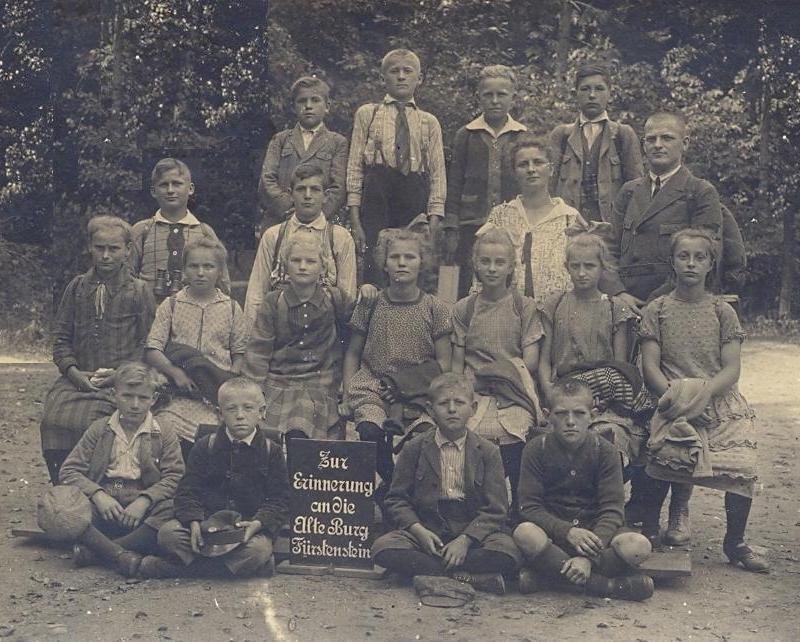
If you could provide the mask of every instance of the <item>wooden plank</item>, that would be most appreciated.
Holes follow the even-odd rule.
[[[691,576],[692,572],[691,553],[691,549],[687,547],[664,547],[655,549],[649,558],[640,564],[639,568],[642,573],[656,579],[665,579]]]
[[[330,565],[294,564],[288,560],[284,560],[277,565],[276,569],[278,573],[294,575],[313,575],[317,576],[330,575],[341,577],[351,577],[365,579],[382,579],[386,573],[386,569],[379,566],[375,566],[371,569],[366,568],[344,567],[338,567]]]
[[[37,528],[12,528],[11,533],[12,537],[18,537],[49,541],[45,532]]]

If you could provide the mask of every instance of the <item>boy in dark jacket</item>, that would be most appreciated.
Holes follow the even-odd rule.
[[[196,570],[209,569],[211,565],[199,563],[198,556],[205,555],[216,556],[219,550],[209,552],[204,540],[212,530],[204,531],[202,524],[219,511],[235,511],[242,516],[232,525],[244,531],[240,544],[217,557],[233,576],[241,577],[258,574],[271,566],[273,542],[287,518],[288,483],[285,460],[281,448],[267,438],[257,425],[265,406],[263,395],[258,384],[242,376],[226,381],[218,390],[219,405],[224,423],[216,432],[197,441],[190,454],[186,473],[178,486],[175,499],[175,518],[159,529],[158,542],[162,548]],[[163,577],[177,574],[183,569],[163,560],[151,563],[147,559],[140,571],[144,576]]]
[[[515,197],[519,192],[508,152],[520,133],[528,130],[508,113],[516,96],[516,74],[506,65],[491,65],[481,69],[476,93],[483,113],[456,132],[447,181],[447,196],[445,204],[445,223],[449,236],[456,227],[458,240],[455,252],[456,263],[460,266],[458,297],[465,297],[473,283],[472,252],[476,231],[485,223],[492,208]]]
[[[575,82],[575,97],[580,112],[575,122],[556,126],[550,134],[553,184],[551,190],[552,196],[559,196],[569,205],[578,209],[586,221],[611,221],[612,207],[615,197],[624,183],[642,176],[643,167],[639,140],[634,130],[628,125],[611,120],[606,110],[611,94],[610,74],[606,66],[589,62],[578,69]]]
[[[586,383],[575,379],[565,379],[554,384],[551,400],[550,419],[553,431],[531,440],[523,450],[519,487],[520,515],[525,521],[514,530],[514,540],[532,566],[520,573],[520,592],[533,592],[540,581],[563,587],[577,586],[589,594],[637,601],[646,599],[653,594],[653,579],[635,573],[635,567],[650,554],[651,544],[642,534],[622,531],[624,494],[619,454],[613,444],[589,430],[593,403],[592,392]]]
[[[466,424],[476,407],[472,385],[463,375],[448,373],[438,376],[431,384],[428,394],[428,412],[436,423],[436,428],[409,441],[400,453],[391,486],[385,501],[385,511],[397,529],[377,539],[372,549],[376,564],[405,575],[450,575],[484,590],[499,593],[505,592],[502,573],[513,573],[517,568],[522,557],[505,528],[508,508],[508,499],[499,447],[467,430]]]

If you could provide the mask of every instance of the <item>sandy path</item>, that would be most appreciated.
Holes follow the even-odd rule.
[[[0,542],[5,595],[0,601],[0,638],[12,640],[343,640],[574,640],[597,639],[648,640],[794,640],[800,638],[800,473],[800,346],[763,342],[746,343],[741,389],[757,410],[762,428],[760,459],[762,478],[751,518],[750,539],[771,549],[773,572],[770,576],[753,575],[727,565],[720,550],[724,527],[721,493],[698,488],[692,502],[694,536],[693,577],[657,587],[656,595],[646,603],[636,604],[547,593],[530,596],[479,596],[473,604],[461,609],[437,609],[420,606],[411,588],[384,581],[282,576],[266,581],[237,582],[182,580],[129,583],[104,569],[73,570],[65,551],[28,545],[9,537],[10,527],[34,523],[30,510],[45,485],[46,474],[39,455],[37,423],[43,395],[56,374],[52,365],[0,365],[0,398],[4,409],[0,421],[0,515],[7,532]]]

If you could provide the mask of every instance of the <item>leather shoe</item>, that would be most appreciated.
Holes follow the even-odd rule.
[[[769,564],[764,556],[756,553],[748,546],[743,542],[734,547],[725,546],[724,551],[731,564],[736,565],[740,565],[745,569],[752,572],[761,573],[770,573]]]

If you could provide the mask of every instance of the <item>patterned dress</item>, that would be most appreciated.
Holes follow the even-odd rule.
[[[453,344],[464,348],[465,374],[474,384],[474,373],[482,367],[498,360],[522,358],[524,349],[540,341],[544,333],[540,315],[534,300],[522,296],[522,305],[515,304],[514,297],[510,291],[498,301],[488,301],[479,295],[471,295],[458,301],[453,309]],[[501,445],[524,441],[529,429],[535,422],[530,413],[522,407],[515,405],[499,408],[495,398],[477,395],[478,410],[468,426],[476,433]],[[469,303],[474,296],[474,304]],[[469,312],[472,307],[471,319]]]
[[[214,365],[225,370],[231,370],[233,356],[244,355],[247,344],[247,327],[241,306],[219,290],[210,301],[200,301],[190,295],[187,287],[161,303],[158,308],[146,344],[146,348],[164,351],[170,341],[194,347],[205,355]],[[221,418],[216,408],[203,400],[177,396],[156,413],[156,417],[162,426],[167,425],[183,440],[193,441],[199,424],[220,424]]]
[[[430,294],[422,292],[414,302],[393,302],[385,289],[380,293],[376,302],[371,306],[363,300],[356,305],[350,324],[352,331],[366,335],[360,368],[353,377],[349,386],[347,401],[354,414],[356,423],[368,421],[381,425],[387,417],[387,409],[379,394],[380,377],[399,372],[408,367],[436,359],[435,343],[439,338],[450,335],[452,329],[450,309],[447,304]]]
[[[581,217],[578,211],[567,205],[561,198],[553,198],[554,207],[545,217],[534,225],[530,224],[520,196],[491,209],[487,223],[475,233],[478,237],[488,226],[496,226],[507,230],[510,234],[515,247],[517,263],[514,276],[516,286],[522,294],[526,294],[526,269],[532,277],[529,294],[541,305],[552,294],[573,288],[570,279],[564,266],[566,245],[568,240],[567,231],[577,227],[586,228],[587,224]],[[530,250],[527,254],[525,239],[530,234]]]
[[[745,336],[735,311],[720,298],[709,294],[697,302],[683,301],[671,293],[653,300],[645,309],[640,330],[641,339],[657,341],[661,349],[661,371],[668,380],[694,378],[707,380],[718,374],[722,367],[721,357],[722,345],[732,341],[743,341]],[[705,426],[712,469],[712,476],[695,478],[687,467],[673,461],[663,461],[651,456],[646,472],[655,477],[671,481],[688,482],[742,495],[752,497],[757,475],[756,470],[757,440],[753,410],[734,384],[724,394],[714,397],[705,412],[711,420]]]

